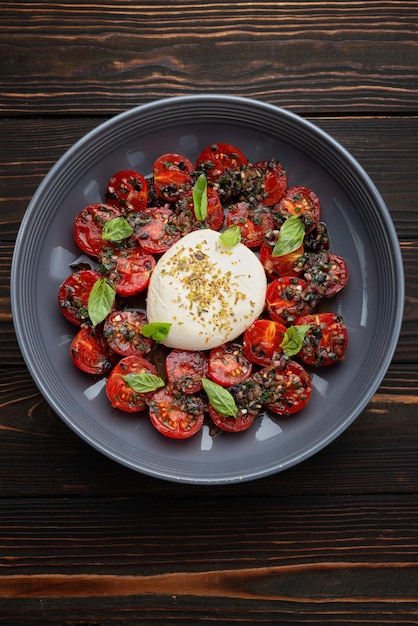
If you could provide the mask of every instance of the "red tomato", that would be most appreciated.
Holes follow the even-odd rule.
[[[282,224],[284,220],[291,216],[296,216],[301,218],[304,223],[307,234],[314,229],[318,224],[321,216],[321,207],[319,199],[311,189],[300,186],[295,186],[288,189],[285,195],[273,209],[273,214],[278,225]]]
[[[213,189],[209,187],[207,190],[207,197],[208,201],[206,218],[202,221],[198,221],[195,215],[194,208],[193,195],[192,191],[186,192],[176,205],[176,214],[173,219],[180,232],[184,235],[192,231],[202,227],[207,227],[213,230],[220,230],[224,222],[224,211],[218,193]]]
[[[153,208],[147,217],[144,218],[143,223],[139,226],[135,227],[135,233],[134,237],[138,242],[144,252],[151,254],[161,254],[165,252],[176,242],[181,238],[181,233],[177,228],[174,222],[174,215],[172,210],[166,206]]]
[[[70,347],[70,354],[73,362],[80,370],[89,374],[103,374],[107,372],[112,368],[114,360],[114,356],[101,333],[97,328],[87,327],[83,327],[78,331],[73,340]]]
[[[216,143],[206,147],[200,154],[196,161],[196,168],[203,169],[208,180],[213,182],[218,180],[224,174],[225,170],[230,170],[234,171],[239,170],[242,166],[247,164],[248,160],[244,153],[236,147],[227,143]]]
[[[285,276],[298,276],[301,274],[303,265],[299,261],[304,251],[303,245],[293,252],[280,256],[273,256],[273,246],[269,243],[265,242],[261,245],[260,252],[260,260],[268,277],[272,279]]]
[[[252,377],[232,386],[228,390],[234,398],[238,411],[236,417],[228,416],[224,416],[217,412],[211,404],[208,405],[209,414],[214,424],[224,431],[233,432],[238,432],[248,429],[253,423],[255,418],[263,407],[263,398],[264,390],[263,386]]]
[[[242,345],[237,342],[229,342],[211,350],[209,356],[209,360],[208,375],[212,380],[222,386],[228,387],[243,381],[250,377],[252,369],[252,365],[244,354]]]
[[[250,248],[257,247],[261,245],[267,231],[272,229],[274,225],[270,210],[261,204],[254,208],[247,203],[243,202],[239,202],[229,208],[226,219],[226,226],[235,225],[239,227],[241,234],[241,242]]]
[[[295,277],[282,277],[275,280],[268,285],[266,295],[266,306],[269,316],[274,320],[286,326],[293,325],[298,318],[311,312],[313,300],[310,299],[312,294],[308,291],[308,286],[305,280]]]
[[[155,190],[158,196],[168,202],[176,202],[184,192],[192,188],[193,182],[191,175],[194,169],[190,160],[181,155],[174,153],[162,154],[154,163],[153,168],[153,182]]]
[[[165,364],[168,382],[176,389],[185,394],[191,394],[199,392],[202,388],[202,378],[206,376],[208,367],[206,355],[200,351],[193,351],[174,349],[167,355]]]
[[[156,264],[156,260],[152,255],[144,253],[140,248],[125,250],[114,250],[110,259],[102,260],[102,263],[107,270],[107,276],[118,294],[124,297],[128,297],[141,292],[148,286],[151,272]]]
[[[148,200],[148,186],[146,180],[142,174],[132,170],[124,170],[116,173],[109,179],[105,195],[107,201],[118,207],[123,213],[138,212],[146,208]]]
[[[335,295],[344,288],[348,280],[348,271],[346,263],[340,256],[325,251],[308,255],[303,266],[303,276],[309,282],[319,295],[329,298]]]
[[[98,279],[102,278],[101,273],[91,270],[80,270],[72,274],[64,280],[59,289],[58,296],[58,303],[61,310],[66,319],[72,323],[79,326],[83,323],[89,322],[88,309],[88,300],[91,290]]]
[[[341,257],[333,253],[330,253],[330,260],[328,270],[328,278],[326,282],[326,289],[324,295],[326,297],[332,297],[342,290],[347,283],[348,279],[348,269],[345,260]]]
[[[243,340],[243,345],[244,353],[249,361],[262,366],[270,364],[274,354],[283,350],[280,347],[287,329],[284,325],[272,320],[264,319],[259,319],[254,321],[244,333]]]
[[[204,405],[203,401],[199,396],[187,395],[182,396],[171,387],[167,386],[154,393],[149,403],[149,413],[152,424],[159,432],[168,437],[178,439],[183,439],[191,437],[199,431],[203,424],[204,420]]]
[[[297,356],[307,365],[318,366],[325,366],[330,365],[344,358],[345,353],[348,341],[348,335],[346,327],[341,316],[334,313],[319,313],[305,316],[300,318],[294,325],[309,325],[309,329],[305,335],[301,349]]]
[[[103,328],[103,334],[110,348],[116,353],[123,356],[144,355],[151,351],[154,343],[151,338],[144,337],[141,333],[141,328],[148,322],[145,314],[139,311],[114,311],[109,314],[105,320]]]
[[[268,398],[265,402],[265,407],[275,414],[284,415],[294,414],[304,408],[309,401],[312,393],[312,386],[310,378],[303,366],[292,360],[284,363],[284,367],[275,367],[273,366],[264,368],[257,374],[258,380],[262,381]]]
[[[136,391],[126,383],[123,377],[129,374],[148,373],[157,375],[157,368],[145,358],[138,356],[129,356],[120,360],[110,374],[106,384],[106,393],[113,407],[126,412],[138,412],[143,410],[147,407],[147,403],[153,392],[145,393],[141,393]]]
[[[277,203],[282,198],[286,191],[287,187],[287,178],[286,173],[281,164],[273,159],[258,162],[254,166],[262,171],[263,177],[263,186],[264,190],[263,195],[263,203],[267,206],[271,206]]]
[[[110,243],[102,239],[102,233],[103,225],[110,220],[120,216],[121,212],[117,207],[106,204],[95,203],[88,206],[81,211],[75,219],[73,228],[75,241],[81,250],[86,254],[97,257],[105,247],[109,247]]]

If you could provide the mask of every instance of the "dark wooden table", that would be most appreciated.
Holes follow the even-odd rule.
[[[210,624],[418,624],[418,208],[418,1],[326,2],[228,2],[217,0],[84,3],[80,0],[53,2],[15,0],[1,3],[0,72],[0,169],[1,245],[0,302],[0,624],[12,625]],[[354,424],[328,448],[293,469],[258,481],[230,486],[202,487],[168,483],[129,471],[93,450],[64,425],[41,397],[25,366],[16,341],[10,309],[9,276],[15,238],[29,200],[47,171],[69,146],[101,122],[133,106],[163,97],[204,92],[249,96],[282,106],[311,120],[341,142],[370,174],[387,204],[399,235],[405,265],[406,289],[404,324],[394,359],[376,395]]]

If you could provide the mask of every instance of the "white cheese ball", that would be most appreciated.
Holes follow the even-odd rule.
[[[189,233],[170,248],[158,261],[152,273],[148,289],[147,302],[147,314],[148,322],[167,322],[172,324],[168,335],[163,343],[168,347],[192,350],[207,350],[237,338],[260,315],[264,308],[267,283],[263,267],[256,255],[247,247],[240,243],[228,248],[220,241],[220,232],[204,229]]]

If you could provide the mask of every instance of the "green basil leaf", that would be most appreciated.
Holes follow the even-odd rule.
[[[301,350],[304,338],[306,334],[310,327],[309,325],[298,325],[296,326],[292,326],[288,328],[285,334],[282,342],[280,346],[286,356],[294,356]]]
[[[123,380],[135,391],[139,393],[146,393],[154,391],[160,388],[165,386],[164,380],[160,377],[156,375],[149,373],[133,373],[122,376]]]
[[[105,278],[99,278],[93,286],[89,295],[88,302],[88,314],[93,325],[95,326],[104,320],[111,310],[113,305],[116,293],[115,290]]]
[[[108,221],[103,225],[102,234],[102,239],[106,241],[118,242],[131,236],[134,231],[130,225],[125,218],[121,217],[117,217],[112,219]]]
[[[229,247],[233,247],[241,241],[241,233],[240,228],[236,225],[231,225],[220,235],[220,239],[225,246]]]
[[[202,382],[203,388],[207,395],[210,403],[217,412],[222,416],[236,418],[238,411],[235,401],[231,393],[223,387],[206,378],[202,378]]]
[[[193,197],[194,209],[195,215],[197,220],[202,221],[206,219],[207,213],[208,198],[207,197],[207,181],[205,175],[202,173],[197,179],[193,187],[192,193]]]
[[[155,342],[162,342],[167,336],[172,325],[171,323],[161,322],[153,322],[145,325],[141,327],[141,333],[143,336],[152,338]]]
[[[305,232],[304,226],[302,221],[299,217],[291,216],[283,224],[280,230],[278,239],[273,249],[272,254],[273,257],[283,256],[297,250],[303,243]]]

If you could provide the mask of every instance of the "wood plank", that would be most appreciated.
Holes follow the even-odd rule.
[[[173,497],[206,493],[210,498],[227,497],[255,497],[277,493],[288,496],[335,493],[348,494],[353,492],[366,494],[415,493],[418,473],[418,435],[417,404],[418,373],[415,365],[392,365],[373,400],[347,431],[321,452],[299,465],[284,472],[252,482],[219,487],[172,484],[139,474],[114,462],[90,447],[73,433],[53,412],[39,394],[28,373],[21,369],[8,371],[0,387],[0,426],[2,445],[0,460],[0,483],[3,497],[44,496],[85,496],[92,492],[97,496],[153,495],[164,494],[168,490]]]
[[[135,498],[105,499],[86,498],[75,507],[72,499],[2,500],[2,541],[0,547],[0,562],[8,563],[0,581],[0,599],[3,621],[16,624],[34,607],[29,623],[46,623],[54,618],[66,623],[134,624],[201,623],[219,619],[223,623],[272,623],[348,624],[357,623],[414,624],[418,613],[418,506],[415,496],[362,497],[358,496],[312,496],[283,499],[278,490],[266,497],[240,499],[240,507],[228,497],[209,501],[205,496],[143,500]]]
[[[201,93],[230,93],[264,99],[303,113],[346,112],[348,103],[352,112],[417,112],[417,85],[418,51],[416,37],[418,2],[397,3],[390,0],[378,2],[281,2],[267,1],[230,3],[223,0],[180,2],[174,0],[144,4],[127,2],[91,4],[80,1],[69,2],[3,2],[0,53],[4,61],[0,78],[0,112],[20,114],[95,113],[112,114],[128,107],[162,97]]]

